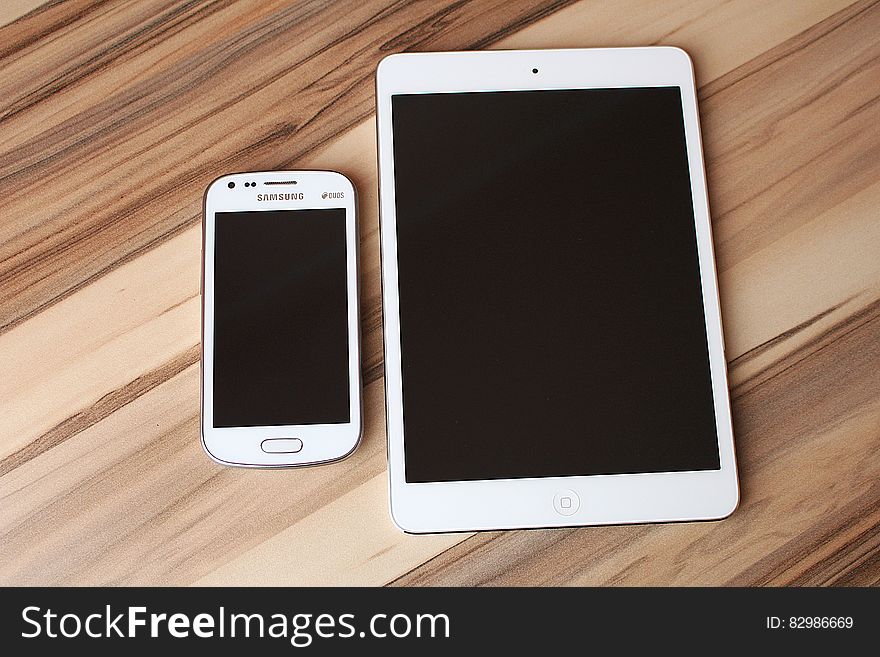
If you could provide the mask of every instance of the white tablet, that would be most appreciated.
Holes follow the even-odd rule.
[[[680,48],[644,48],[403,54],[383,59],[377,75],[381,231],[391,512],[396,523],[408,533],[716,519],[729,515],[739,502],[720,313],[692,64]]]

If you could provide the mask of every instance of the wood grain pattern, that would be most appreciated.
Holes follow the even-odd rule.
[[[880,154],[880,4],[868,0],[784,3],[696,0],[551,3],[529,2],[106,2],[79,0],[52,4],[20,0],[0,8],[0,370],[0,577],[5,584],[877,584],[880,576]],[[375,152],[372,74],[381,55],[402,50],[635,45],[678,44],[692,53],[697,71],[743,491],[742,507],[726,522],[414,537],[392,527],[387,512]],[[353,457],[332,466],[283,472],[233,470],[212,464],[198,446],[199,230],[201,194],[208,181],[226,171],[280,167],[332,168],[348,173],[360,190],[366,439]]]

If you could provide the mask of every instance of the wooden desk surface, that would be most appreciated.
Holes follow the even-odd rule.
[[[845,0],[787,2],[690,0],[551,3],[522,0],[455,2],[244,2],[7,0],[0,7],[0,528],[0,583],[26,584],[877,584],[880,572],[880,2]],[[677,44],[692,53],[697,71],[743,493],[740,509],[725,522],[408,537],[392,527],[387,507],[373,88],[374,67],[384,54],[406,50],[612,46]],[[255,471],[219,467],[204,455],[198,441],[200,216],[202,192],[211,179],[229,171],[312,167],[346,172],[360,189],[366,433],[359,451],[340,464],[303,470]]]

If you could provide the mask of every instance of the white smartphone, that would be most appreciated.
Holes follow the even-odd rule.
[[[203,226],[201,439],[208,456],[224,465],[252,467],[284,467],[319,464],[338,460],[352,453],[361,438],[362,426],[357,260],[356,190],[345,176],[331,171],[269,171],[226,175],[212,182],[205,193]]]

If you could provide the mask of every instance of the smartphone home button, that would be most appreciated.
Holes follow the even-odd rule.
[[[553,506],[556,512],[563,516],[570,516],[574,514],[578,511],[580,505],[580,501],[577,493],[569,489],[562,489],[555,494],[553,500]]]
[[[303,446],[303,442],[297,438],[272,438],[261,441],[261,447],[264,452],[276,454],[283,453],[296,453],[302,450]]]

